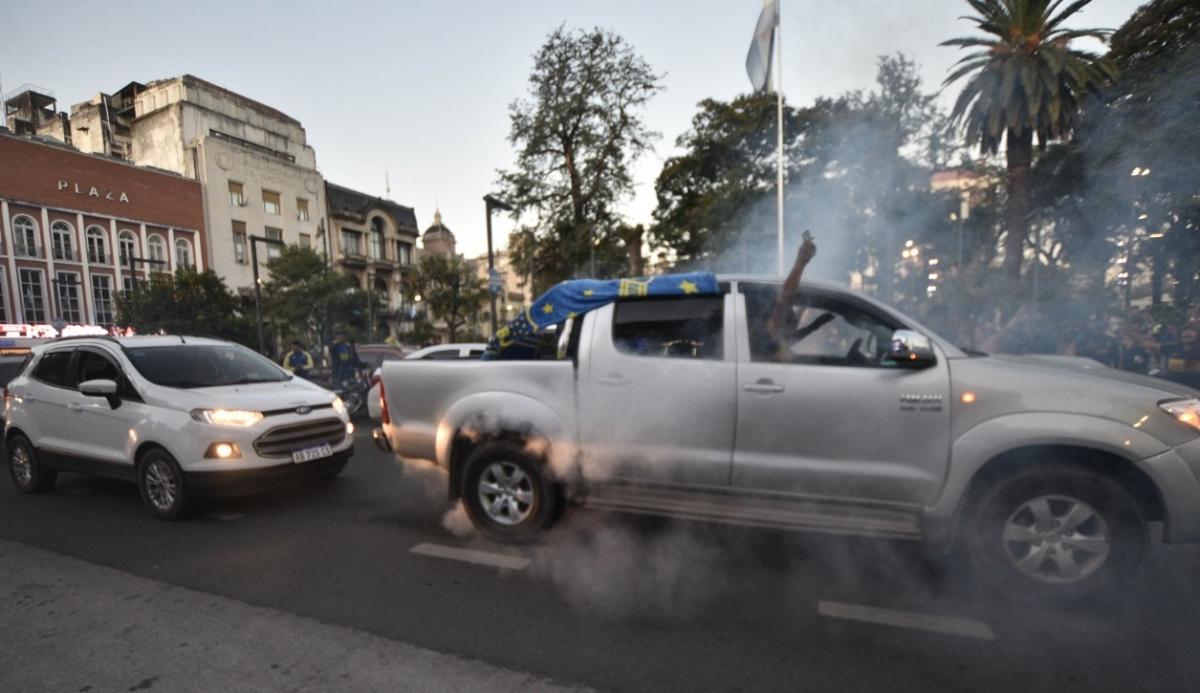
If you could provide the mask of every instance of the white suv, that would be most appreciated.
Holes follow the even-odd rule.
[[[244,347],[223,341],[189,337],[151,336],[120,339],[96,337],[62,339],[34,348],[30,360],[4,390],[6,451],[11,475],[18,489],[27,494],[52,489],[59,470],[84,472],[137,482],[146,508],[158,518],[177,518],[195,495],[235,495],[340,473],[353,453],[352,424],[339,397],[321,387],[292,376],[271,361]]]

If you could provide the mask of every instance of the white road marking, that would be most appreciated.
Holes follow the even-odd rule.
[[[819,614],[827,617],[928,631],[942,634],[976,638],[986,640],[995,640],[995,634],[987,623],[966,619],[837,602],[819,601],[817,610]]]
[[[531,559],[523,557],[483,551],[464,549],[436,544],[422,543],[411,548],[410,552],[423,555],[512,570],[522,570],[530,565]]]
[[[218,512],[205,515],[208,519],[211,519],[221,521],[232,521],[244,517],[244,513],[232,512]]]

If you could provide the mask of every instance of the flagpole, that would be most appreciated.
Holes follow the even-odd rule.
[[[781,18],[782,0],[777,0],[777,21],[775,29],[775,40],[777,111],[777,218],[778,222],[777,239],[778,274],[782,277],[785,273],[784,260],[784,152],[782,74]]]

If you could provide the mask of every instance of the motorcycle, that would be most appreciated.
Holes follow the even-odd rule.
[[[350,417],[354,418],[366,412],[366,401],[370,386],[369,380],[363,370],[356,369],[352,379],[347,379],[335,384],[334,390],[344,402]]]

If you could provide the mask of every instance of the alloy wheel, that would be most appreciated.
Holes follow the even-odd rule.
[[[10,463],[14,477],[18,483],[22,488],[27,487],[32,483],[33,475],[33,466],[32,459],[26,447],[19,444],[15,446],[10,454]]]
[[[177,481],[169,465],[161,460],[153,460],[148,463],[145,475],[145,483],[147,494],[153,507],[160,512],[167,512],[174,506],[178,493]]]
[[[478,492],[482,506],[489,519],[501,525],[511,526],[519,524],[527,519],[533,511],[535,493],[531,479],[514,463],[501,461],[490,464],[480,477]]]
[[[1003,541],[1007,555],[1015,568],[1026,576],[1045,583],[1061,584],[1077,582],[1090,576],[1103,566],[1112,547],[1112,539],[1108,523],[1096,509],[1079,499],[1061,495],[1043,495],[1025,502],[1010,515],[1003,528]]]

